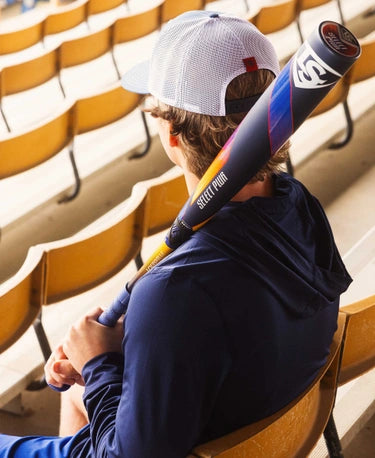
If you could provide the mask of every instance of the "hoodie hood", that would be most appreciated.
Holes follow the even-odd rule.
[[[348,287],[352,280],[345,267],[336,246],[332,232],[325,213],[317,199],[311,195],[300,182],[285,173],[274,177],[274,196],[269,198],[255,197],[243,203],[229,202],[202,230],[204,235],[244,267],[249,270],[275,294],[280,302],[294,314],[302,317],[311,315],[334,302]],[[236,226],[233,231],[233,220]]]

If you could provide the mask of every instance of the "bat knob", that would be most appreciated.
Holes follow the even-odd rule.
[[[55,391],[59,392],[63,392],[67,391],[70,387],[70,385],[65,384],[61,387],[57,387],[51,384],[49,384],[47,385]]]

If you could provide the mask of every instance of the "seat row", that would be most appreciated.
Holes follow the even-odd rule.
[[[75,197],[78,193],[80,188],[80,180],[74,156],[74,138],[78,135],[109,124],[127,115],[137,107],[141,100],[140,96],[124,90],[118,82],[106,90],[74,101],[67,99],[64,105],[52,115],[34,127],[5,134],[0,139],[0,179],[11,176],[29,169],[47,160],[68,146],[70,158],[76,180],[75,188],[70,197],[65,197],[65,201]],[[354,84],[368,78],[375,76],[375,34],[371,35],[361,40],[362,48],[362,55],[351,69],[327,95],[310,116],[314,116],[324,113],[342,102],[347,118],[347,132],[343,141],[334,145],[342,146],[350,140],[353,132],[353,124],[347,99],[350,87]],[[17,84],[22,84],[21,79],[30,80],[38,78],[37,67],[27,72],[25,68],[17,73],[20,77],[16,78],[16,73],[10,74],[9,79],[0,81],[10,81],[14,88]],[[150,136],[144,113],[141,111],[146,134],[146,147],[137,157],[147,152],[150,142]],[[45,65],[44,68],[53,67],[53,60],[50,66]]]
[[[43,41],[45,36],[62,32],[73,28],[84,22],[87,22],[89,16],[101,13],[127,3],[127,0],[77,0],[71,4],[54,8],[48,14],[41,16],[30,24],[22,28],[14,28],[13,30],[5,31],[0,33],[0,55],[17,52],[32,46]]]
[[[127,0],[76,0],[72,4],[58,7],[47,15],[35,21],[31,24],[21,29],[16,29],[0,32],[0,55],[5,54],[14,53],[32,46],[44,40],[46,36],[59,33],[73,28],[85,22],[87,23],[90,15],[98,14],[127,3]],[[164,22],[172,18],[185,11],[193,9],[203,9],[206,2],[205,0],[183,0],[176,2],[173,0],[162,0],[163,6],[160,19]],[[142,20],[137,24],[142,27]],[[161,2],[156,0],[155,5]]]
[[[63,42],[60,46],[45,52],[35,58],[4,68],[0,70],[0,107],[2,107],[2,115],[9,132],[11,127],[1,102],[3,97],[37,87],[57,76],[64,98],[66,93],[61,77],[62,69],[88,62],[110,52],[119,79],[120,75],[114,53],[114,48],[116,44],[128,42],[152,33],[160,28],[162,8],[166,0],[159,0],[153,7],[140,13],[125,16],[116,20],[109,26],[85,36]]]
[[[106,90],[75,101],[71,99],[66,101],[55,113],[33,128],[3,135],[0,140],[0,179],[28,170],[46,161],[67,147],[75,179],[75,187],[72,193],[61,200],[65,202],[75,197],[80,190],[81,182],[74,154],[74,141],[77,135],[97,129],[125,117],[139,105],[141,98],[138,94],[131,93],[122,88],[119,81]],[[146,134],[146,145],[143,151],[133,155],[133,157],[140,157],[146,153],[150,144],[150,135],[144,113],[141,112]]]
[[[125,202],[79,233],[66,239],[41,244],[31,247],[22,266],[16,274],[0,285],[0,307],[4,319],[0,331],[0,354],[14,343],[31,325],[41,311],[41,307],[79,294],[103,282],[122,269],[134,259],[138,269],[143,264],[141,253],[143,239],[170,227],[176,216],[188,197],[183,175],[176,167],[160,177],[138,183],[134,186],[130,197]]]
[[[274,2],[264,5],[255,13],[248,17],[248,18],[262,33],[267,34],[273,33],[281,30],[287,27],[292,23],[296,23],[298,30],[300,41],[302,43],[304,39],[300,22],[300,18],[301,12],[307,10],[318,7],[331,2],[333,0],[278,0]],[[336,0],[340,23],[345,24],[345,20],[344,18],[340,0]]]
[[[116,59],[114,49],[116,45],[130,42],[150,34],[159,29],[166,20],[189,8],[204,8],[206,1],[197,0],[175,3],[168,3],[168,0],[157,0],[153,6],[146,10],[119,18],[104,28],[80,37],[65,41],[53,49],[46,51],[36,57],[0,69],[0,108],[3,120],[8,131],[13,127],[7,118],[3,100],[7,96],[13,95],[26,90],[33,89],[57,76],[60,88],[65,98],[66,92],[61,76],[62,70],[71,67],[89,62],[107,53],[111,55],[117,77],[120,77],[119,65]],[[266,34],[279,30],[294,21],[303,9],[311,8],[328,2],[326,0],[282,0],[271,5],[262,7],[257,14],[247,18]],[[7,38],[6,43],[12,43],[16,40]],[[75,8],[79,6],[80,0],[74,2]],[[0,50],[1,48],[1,33],[0,35]]]
[[[43,41],[45,37],[71,29],[85,22],[89,25],[88,20],[91,15],[99,14],[124,4],[128,4],[128,0],[75,0],[71,4],[54,8],[50,13],[31,24],[22,28],[0,32],[0,55],[12,53],[25,49]],[[265,33],[271,33],[283,29],[295,21],[302,41],[303,37],[299,18],[302,11],[318,7],[333,1],[337,3],[340,20],[344,25],[345,21],[340,0],[278,0],[270,4],[261,5],[256,13],[252,13],[249,19],[253,22]],[[205,8],[210,2],[206,0],[182,0],[178,2],[171,0],[165,0],[161,19],[163,23],[185,11]],[[245,12],[250,10],[248,0],[244,0]]]

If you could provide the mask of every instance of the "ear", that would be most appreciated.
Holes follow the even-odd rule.
[[[172,147],[178,147],[179,145],[179,141],[178,136],[177,136],[170,134],[169,135],[169,145]]]

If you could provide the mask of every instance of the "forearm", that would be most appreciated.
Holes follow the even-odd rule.
[[[90,423],[90,432],[92,449],[94,450],[94,456],[107,457],[117,456],[116,449],[116,417],[121,397],[122,389],[123,367],[123,355],[119,353],[106,353],[96,357],[91,360],[84,366],[82,374],[85,381],[84,403],[87,411]]]

